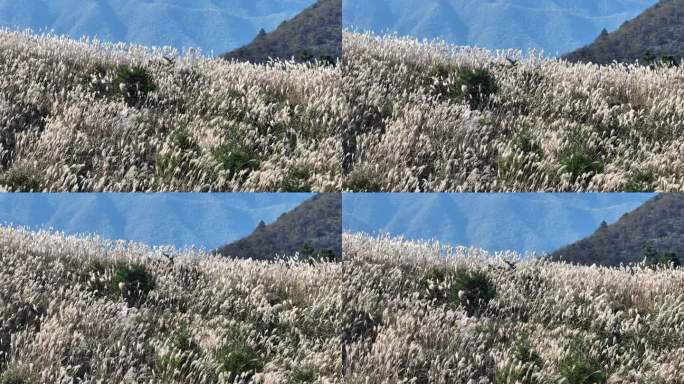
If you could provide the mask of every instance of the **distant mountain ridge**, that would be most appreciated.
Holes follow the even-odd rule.
[[[684,0],[662,0],[634,19],[626,22],[616,31],[611,33],[604,32],[591,44],[565,55],[564,58],[572,62],[590,62],[598,64],[609,64],[614,61],[621,62],[634,62],[638,60],[643,63],[668,58],[680,61],[684,56]]]
[[[389,31],[428,39],[439,38],[458,45],[474,45],[491,49],[520,49],[527,52],[528,48],[543,49],[546,55],[553,56],[565,53],[590,43],[602,29],[615,30],[621,23],[638,15],[658,0],[423,0],[377,0],[365,1],[344,1],[344,25],[362,31],[371,30],[377,33]]]
[[[426,240],[435,239],[446,244],[472,246],[486,249],[490,252],[512,250],[522,253],[535,251],[539,253],[551,252],[566,244],[589,236],[602,220],[617,221],[621,215],[643,204],[651,196],[642,194],[622,194],[618,197],[610,194],[519,193],[473,193],[371,194],[344,194],[343,215],[344,230],[349,232],[388,233],[394,236],[402,235],[409,240]]]
[[[101,0],[0,0],[0,27],[8,27],[12,29],[23,29],[30,28],[36,31],[54,30],[58,34],[66,34],[77,40],[84,36],[97,37],[104,41],[127,42],[149,46],[172,46],[180,49],[184,47],[200,47],[206,55],[212,50],[217,55],[228,50],[237,48],[249,42],[261,28],[272,31],[281,21],[292,17],[316,1],[313,0]]]
[[[341,56],[342,48],[342,0],[318,0],[315,4],[306,9],[292,19],[282,22],[277,29],[271,32],[261,31],[248,45],[222,55],[223,58],[260,63],[266,62],[271,58],[288,60],[292,58],[299,61],[321,58],[328,60],[335,60]]]
[[[557,250],[550,255],[551,259],[580,264],[592,264],[614,266],[624,264],[640,262],[644,259],[644,252],[646,248],[651,248],[659,254],[666,252],[673,252],[680,257],[684,255],[684,193],[666,193],[657,196],[648,201],[613,224],[599,227],[591,236]]]
[[[326,250],[332,252],[332,259],[341,260],[342,254],[342,228],[341,219],[342,199],[340,193],[324,193],[315,195],[289,212],[283,214],[274,222],[270,224],[260,223],[249,236],[218,248],[215,253],[228,257],[258,260],[270,260],[278,256],[294,256],[296,252],[302,254],[308,246],[311,256],[317,255]]]
[[[307,198],[309,194],[282,194],[258,193],[212,194],[186,193],[164,193],[156,194],[134,193],[100,193],[28,194],[2,193],[0,197],[0,225],[8,224],[28,226],[33,229],[47,227],[70,234],[98,233],[103,238],[116,240],[120,239],[145,243],[149,245],[172,245],[178,248],[194,246],[211,250],[229,241],[237,240],[249,234],[259,220],[273,221],[280,213],[293,209]]]

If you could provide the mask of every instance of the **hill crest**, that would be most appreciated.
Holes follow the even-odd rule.
[[[332,252],[332,259],[341,260],[342,253],[341,200],[341,193],[323,193],[315,195],[287,213],[283,213],[275,222],[268,224],[261,222],[249,236],[218,248],[215,252],[223,256],[243,259],[270,260],[278,256],[292,256],[296,253],[307,253],[304,249],[309,248],[310,256],[317,255],[327,251]]]
[[[342,7],[341,0],[319,0],[315,3],[290,20],[283,21],[274,31],[267,32],[262,29],[257,35],[252,42],[242,47],[222,55],[222,58],[229,60],[248,61],[256,63],[266,62],[271,58],[288,60],[293,58],[298,61],[308,61],[312,59],[323,59],[332,62],[341,56],[342,46]]]
[[[669,60],[680,61],[684,56],[684,0],[662,0],[635,18],[622,24],[620,28],[614,32],[609,33],[604,29],[594,42],[584,47],[565,55],[564,58],[571,62],[589,62],[597,64],[609,64],[614,61],[629,63],[637,61],[649,63],[655,60]]]
[[[591,236],[564,247],[550,254],[551,259],[586,265],[596,264],[600,265],[615,266],[622,264],[637,263],[643,261],[646,249],[651,248],[660,255],[666,252],[673,252],[679,256],[684,255],[684,194],[678,193],[668,193],[655,196],[633,211],[625,214],[615,223],[610,225],[601,225]]]

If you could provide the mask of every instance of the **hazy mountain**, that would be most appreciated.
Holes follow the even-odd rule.
[[[289,59],[291,58],[302,59],[305,54],[310,58],[328,57],[334,59],[341,55],[342,43],[342,0],[320,0],[292,19],[281,23],[277,29],[269,33],[259,33],[250,44],[223,55],[225,59],[234,59],[255,62],[266,62],[270,57],[275,58]]]
[[[577,62],[591,62],[599,64],[608,64],[614,61],[623,62],[646,61],[645,56],[650,53],[652,60],[670,56],[678,61],[684,58],[684,0],[662,0],[634,19],[623,24],[617,31],[610,33],[605,32],[600,34],[593,43],[564,56],[570,61]]]
[[[87,36],[98,36],[101,40],[130,42],[150,46],[199,47],[207,53],[212,50],[216,54],[239,47],[249,42],[262,27],[268,31],[275,29],[283,20],[293,17],[316,0],[105,0],[0,0],[0,26],[23,29],[50,30],[76,38]]]
[[[423,0],[377,0],[367,1],[353,0],[344,2],[344,15],[343,24],[348,27],[356,27],[362,31],[371,30],[379,33],[389,31],[421,38],[442,38],[452,43],[464,45],[474,45],[494,49],[518,48],[525,51],[529,48],[543,49],[547,55],[562,54],[592,42],[602,29],[615,30],[623,22],[636,16],[648,7],[655,4],[658,0]]]
[[[520,252],[551,252],[563,245],[590,235],[602,221],[615,222],[623,213],[633,210],[653,195],[647,194],[593,194],[531,193],[471,194],[465,193],[437,194],[344,194],[343,215],[343,227],[345,231],[402,235],[409,239],[435,239],[447,244],[473,246],[493,251],[512,250]]]
[[[551,255],[554,259],[558,259],[574,263],[608,265],[618,265],[622,263],[641,262],[644,258],[644,251],[646,247],[650,247],[660,254],[671,251],[680,256],[684,255],[684,195],[676,192],[658,195],[631,212],[622,216],[616,223],[600,227],[590,236],[558,250]]]
[[[249,236],[217,249],[217,253],[230,257],[258,259],[271,259],[277,255],[284,255],[291,256],[300,251],[308,244],[315,255],[324,250],[331,250],[335,259],[341,259],[341,236],[342,232],[341,221],[341,205],[342,201],[340,193],[322,193],[312,197],[291,211],[283,214],[274,222],[269,224],[258,225]]]
[[[106,239],[121,239],[141,242],[151,245],[174,245],[180,248],[193,245],[210,250],[221,245],[248,235],[261,219],[267,222],[274,221],[282,213],[290,210],[312,195],[305,194],[233,193],[229,194],[167,193],[156,194],[134,193],[113,194],[107,193],[80,194],[74,193],[52,194],[33,194],[8,193],[0,195],[0,224],[10,224],[28,226],[32,228],[53,228],[68,234],[95,233]]]

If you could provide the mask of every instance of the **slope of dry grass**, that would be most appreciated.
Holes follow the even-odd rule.
[[[533,54],[523,59],[519,52],[492,52],[474,48],[450,46],[439,42],[428,43],[391,36],[385,37],[345,32],[343,38],[343,87],[350,104],[349,123],[344,142],[345,190],[430,191],[684,191],[684,164],[682,160],[684,124],[684,91],[680,85],[684,77],[684,68],[654,68],[618,65],[600,66],[545,59]]]
[[[163,249],[152,249],[142,245],[107,241],[92,237],[71,237],[49,232],[34,232],[0,226],[0,383],[239,383],[340,383],[339,345],[339,294],[341,271],[339,264],[273,263],[232,260],[189,251],[165,250],[175,256],[172,263],[162,255]]]
[[[344,99],[341,93],[339,68],[281,62],[259,65],[230,63],[219,59],[208,59],[192,52],[181,55],[166,49],[152,50],[137,46],[114,45],[91,41],[78,41],[47,35],[42,36],[0,30],[0,185],[9,190],[88,191],[262,191],[292,190],[333,191],[340,189],[341,133]]]
[[[345,310],[343,338],[347,353],[345,383],[569,383],[683,383],[684,378],[684,270],[618,269],[583,267],[537,261],[519,261],[513,270],[498,258],[475,249],[441,247],[437,244],[410,242],[385,237],[375,238],[354,234],[344,234],[344,250],[346,259],[343,304]],[[507,259],[515,259],[515,254],[508,254]]]

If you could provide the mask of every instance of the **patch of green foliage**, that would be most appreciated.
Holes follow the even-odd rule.
[[[454,304],[462,306],[468,315],[472,316],[480,314],[485,310],[489,302],[496,297],[496,288],[485,272],[479,271],[475,271],[457,270],[454,276],[454,280],[451,285],[449,298]]]
[[[490,71],[484,68],[478,68],[476,69],[463,69],[459,71],[455,82],[448,92],[448,97],[459,102],[466,102],[472,110],[481,110],[485,108],[493,96],[499,91],[499,87],[495,77]]]
[[[571,181],[574,182],[581,176],[586,174],[593,175],[603,173],[604,165],[597,150],[588,145],[588,137],[580,130],[574,130],[569,137],[569,142],[567,146],[559,152],[558,157],[559,162],[562,166],[565,173],[571,173]]]
[[[504,367],[496,371],[495,376],[495,384],[536,384],[540,382],[535,375],[542,367],[542,360],[540,356],[532,347],[527,337],[523,337],[516,342],[511,351],[510,359]]]
[[[138,66],[119,65],[118,67],[108,66],[100,64],[94,66],[88,71],[88,75],[84,76],[84,81],[97,96],[115,100],[122,100],[130,107],[139,107],[147,100],[150,93],[155,91],[157,87],[152,76],[145,68]]]
[[[563,359],[559,362],[559,375],[556,383],[561,384],[605,384],[607,381],[607,375],[602,369],[600,362],[593,358],[582,348],[576,345],[571,348],[570,353]]]
[[[254,349],[245,342],[236,340],[229,342],[221,347],[217,352],[215,357],[218,365],[218,373],[229,373],[232,381],[236,378],[245,375],[249,378],[263,369],[264,362]]]
[[[343,189],[354,192],[381,192],[382,188],[381,184],[373,179],[373,177],[369,171],[361,169],[357,169],[348,174],[343,183]]]
[[[0,374],[0,384],[33,384],[38,382],[30,375],[22,369],[10,369]]]
[[[640,171],[630,177],[627,181],[623,189],[624,192],[653,192],[656,190],[652,185],[654,178],[652,172],[648,171]]]
[[[309,181],[311,174],[307,168],[303,167],[294,167],[288,171],[287,175],[280,183],[277,188],[278,192],[311,192],[311,185]]]
[[[288,380],[287,384],[305,384],[314,382],[315,379],[313,370],[309,368],[300,368],[302,369],[297,369],[293,371]]]
[[[197,142],[190,133],[187,128],[178,128],[172,132],[171,137],[171,141],[174,146],[178,148],[184,152],[193,152],[198,153],[200,152],[200,148]]]
[[[678,257],[674,252],[668,251],[669,252],[664,252],[660,260],[661,265],[671,268],[677,268],[681,266],[681,263]]]
[[[169,138],[171,146],[179,151],[180,154],[176,151],[168,153],[158,153],[155,162],[155,170],[158,175],[165,179],[172,179],[179,166],[183,171],[187,166],[187,162],[192,159],[197,157],[201,150],[199,145],[186,128],[178,128],[172,132]]]
[[[123,65],[117,68],[112,84],[114,92],[123,99],[126,104],[131,107],[139,106],[147,100],[149,93],[154,92],[157,88],[152,77],[144,67],[131,67]]]
[[[200,348],[185,325],[183,325],[172,334],[170,342],[172,349],[168,354],[157,356],[155,368],[158,373],[165,374],[170,374],[174,375],[179,373],[185,375],[191,372],[193,357],[197,356],[201,352]]]
[[[0,184],[5,185],[11,192],[39,192],[42,190],[40,178],[37,175],[35,171],[27,167],[12,167],[0,177]]]
[[[485,272],[479,271],[456,270],[448,268],[435,267],[428,270],[423,277],[422,284],[428,293],[428,298],[436,301],[437,304],[451,304],[463,307],[469,316],[481,314],[487,307],[488,303],[496,297],[496,288]]]
[[[237,144],[229,142],[215,149],[214,156],[222,170],[228,171],[229,177],[233,178],[237,175],[245,171],[250,172],[256,170],[260,167],[260,161],[255,153]]]
[[[154,289],[156,285],[155,278],[151,273],[147,271],[144,265],[136,264],[119,264],[114,271],[111,285],[113,293],[121,297],[131,306],[136,306],[142,304],[145,300],[150,291]]]
[[[524,153],[535,153],[540,155],[540,157],[543,152],[538,142],[534,138],[530,130],[528,129],[523,129],[517,133],[514,138],[513,144],[516,149]]]

